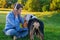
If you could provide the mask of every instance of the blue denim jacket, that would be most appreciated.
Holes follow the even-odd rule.
[[[11,12],[7,14],[6,19],[6,23],[5,27],[4,32],[9,29],[16,29],[16,31],[20,31],[25,30],[28,30],[23,28],[22,30],[20,27],[20,23],[24,24],[22,23],[24,23],[24,19],[19,15],[18,14],[18,18],[15,18],[14,14],[15,13]]]

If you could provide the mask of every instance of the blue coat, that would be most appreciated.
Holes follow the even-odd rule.
[[[15,18],[14,14],[15,13],[11,12],[7,14],[6,18],[6,22],[4,30],[4,32],[8,31],[10,29],[15,29],[17,31],[21,31],[26,30],[27,31],[29,29],[25,28],[20,28],[20,23],[24,24],[22,23],[24,23],[24,19],[19,15],[18,14],[18,18]],[[25,34],[24,32],[23,36]]]

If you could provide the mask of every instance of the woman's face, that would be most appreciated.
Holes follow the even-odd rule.
[[[18,14],[20,14],[22,12],[22,8],[19,8],[18,10]]]

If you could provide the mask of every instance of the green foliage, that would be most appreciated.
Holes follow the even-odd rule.
[[[0,0],[0,7],[3,8],[6,3],[6,0]]]
[[[9,6],[11,9],[11,5],[16,3],[18,0],[6,0],[6,5],[4,6],[8,8]]]
[[[48,10],[49,9],[49,6],[51,1],[50,0],[29,0],[26,2],[25,9],[29,11],[43,11],[43,8],[44,10]],[[47,6],[48,5],[48,6]],[[48,7],[48,8],[47,8]]]
[[[33,0],[28,0],[25,5],[24,9],[26,9],[26,10],[30,9],[30,5],[32,1]]]
[[[16,3],[17,2],[23,4],[24,5],[24,9],[30,11],[39,11],[40,12],[45,11],[49,11],[60,10],[60,0],[0,0],[0,7],[4,8],[2,7],[11,8],[12,8],[15,2]],[[2,2],[3,2],[3,3],[2,4]]]
[[[22,3],[25,7],[25,5],[27,1],[28,0],[21,0],[21,5]]]
[[[26,3],[25,8],[26,10],[31,11],[39,11],[40,9],[40,8],[39,5],[40,7],[39,0],[38,1],[36,0],[28,0]]]
[[[48,11],[53,10],[51,11],[56,10],[60,10],[60,0],[27,0],[27,1],[24,8],[29,11],[40,11],[40,12],[44,11]]]
[[[6,0],[7,3],[9,4],[9,3],[13,4],[17,2],[19,0]]]
[[[50,10],[60,10],[60,0],[52,0],[52,3],[50,5]]]
[[[45,11],[49,11],[49,5],[44,5],[42,8],[43,13]]]

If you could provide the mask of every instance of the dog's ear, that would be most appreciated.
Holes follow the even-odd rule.
[[[31,14],[30,19],[33,17]]]

